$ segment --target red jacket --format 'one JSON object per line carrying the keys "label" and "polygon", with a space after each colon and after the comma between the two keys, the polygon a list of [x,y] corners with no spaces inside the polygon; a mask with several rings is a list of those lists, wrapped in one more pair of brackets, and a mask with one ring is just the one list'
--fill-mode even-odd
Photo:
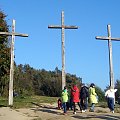
{"label": "red jacket", "polygon": [[80,102],[79,96],[80,96],[79,90],[77,86],[75,84],[71,89],[71,93],[73,101],[73,102],[77,102],[75,103]]}

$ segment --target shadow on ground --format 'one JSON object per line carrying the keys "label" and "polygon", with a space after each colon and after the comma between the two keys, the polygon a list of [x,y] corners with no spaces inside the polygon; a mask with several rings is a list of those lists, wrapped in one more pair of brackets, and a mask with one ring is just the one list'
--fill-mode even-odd
{"label": "shadow on ground", "polygon": [[[68,115],[63,115],[63,111],[57,109],[57,108],[50,105],[39,105],[35,103],[31,103],[33,104],[39,107],[38,108],[34,108],[30,109],[36,111],[34,112],[38,111],[38,112],[40,111],[46,113],[50,113],[55,115],[59,115],[56,117],[54,117],[58,120],[75,120],[79,119],[82,120],[80,119],[89,120],[89,119],[96,120],[94,119],[103,120],[120,120],[120,115],[117,113],[114,114],[105,112],[105,109],[104,112],[101,110],[100,109],[98,113],[97,111],[93,113],[88,112],[84,113],[81,113],[79,110],[75,116],[73,113],[73,111],[68,111]],[[55,119],[53,118],[49,119],[51,120]],[[100,112],[101,111],[103,112]]]}
{"label": "shadow on ground", "polygon": [[73,117],[79,119],[89,119],[87,120],[91,119],[95,119],[108,120],[120,120],[120,117],[118,116],[112,115],[102,114],[90,115],[90,114],[86,116],[80,116],[82,115],[78,116],[80,115],[72,116]]}

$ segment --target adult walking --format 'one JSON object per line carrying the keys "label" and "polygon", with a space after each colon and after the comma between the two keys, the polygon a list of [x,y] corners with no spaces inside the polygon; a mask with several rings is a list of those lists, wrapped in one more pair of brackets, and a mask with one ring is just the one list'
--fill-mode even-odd
{"label": "adult walking", "polygon": [[75,83],[71,89],[72,100],[73,98],[72,102],[73,100],[73,108],[74,110],[73,114],[76,114],[76,103],[79,107],[81,111],[80,103],[79,94],[80,96],[79,90],[76,84]]}
{"label": "adult walking", "polygon": [[89,87],[85,86],[84,82],[81,87],[80,94],[80,102],[82,111],[80,112],[86,112],[88,104],[88,100],[89,94],[88,88]]}
{"label": "adult walking", "polygon": [[112,113],[114,113],[114,106],[115,100],[114,102],[115,98],[115,92],[118,90],[116,89],[111,88],[113,87],[109,87],[109,89],[105,92],[105,96],[107,99],[108,108],[109,108]]}
{"label": "adult walking", "polygon": [[97,97],[98,97],[96,92],[95,89],[95,84],[93,82],[90,86],[89,91],[89,101],[91,105],[90,112],[94,112],[94,108],[96,103],[98,103]]}

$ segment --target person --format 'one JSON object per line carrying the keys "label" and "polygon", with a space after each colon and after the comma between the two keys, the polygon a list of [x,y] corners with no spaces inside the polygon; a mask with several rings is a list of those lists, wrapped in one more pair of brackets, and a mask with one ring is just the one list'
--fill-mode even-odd
{"label": "person", "polygon": [[66,103],[67,109],[68,110],[70,110],[71,109],[72,111],[72,105],[73,107],[72,103],[71,90],[71,84],[70,84],[67,90],[68,90],[68,102]]}
{"label": "person", "polygon": [[19,96],[17,92],[14,90],[13,91],[13,97],[15,97]]}
{"label": "person", "polygon": [[77,103],[81,111],[80,101],[79,96],[79,90],[76,84],[73,84],[73,87],[71,88],[71,92],[73,104],[73,108],[74,110],[73,114],[76,114],[76,103]]}
{"label": "person", "polygon": [[98,103],[97,97],[98,98],[97,94],[95,90],[95,84],[93,82],[90,86],[89,91],[89,101],[91,105],[90,110],[90,112],[94,112],[94,108],[96,103]]}
{"label": "person", "polygon": [[105,96],[107,99],[108,108],[109,108],[112,113],[114,113],[114,105],[115,101],[114,103],[115,95],[115,91],[116,93],[117,89],[114,89],[110,86],[108,90],[105,92]]}
{"label": "person", "polygon": [[58,108],[59,110],[62,109],[62,102],[60,98],[59,98],[57,102],[58,102]]}
{"label": "person", "polygon": [[69,106],[72,111],[73,109],[73,98],[71,88],[72,90],[72,85],[70,85],[69,98]]}
{"label": "person", "polygon": [[66,85],[62,91],[62,100],[63,112],[64,110],[63,114],[66,115],[67,113],[66,103],[68,102],[68,95],[67,88]]}
{"label": "person", "polygon": [[80,94],[80,100],[81,108],[81,112],[86,112],[88,104],[88,99],[89,95],[88,88],[89,87],[85,86],[84,82],[81,87]]}

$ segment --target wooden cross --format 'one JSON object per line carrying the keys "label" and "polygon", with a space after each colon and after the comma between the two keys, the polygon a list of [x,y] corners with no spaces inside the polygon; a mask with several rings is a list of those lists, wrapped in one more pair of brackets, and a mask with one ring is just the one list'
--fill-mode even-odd
{"label": "wooden cross", "polygon": [[61,30],[61,35],[62,41],[61,39],[62,43],[62,89],[63,91],[65,84],[66,86],[66,80],[65,67],[65,42],[64,37],[65,39],[64,34],[64,29],[78,29],[78,27],[76,26],[65,26],[64,23],[64,11],[62,11],[61,16],[61,26],[57,25],[49,25],[48,28],[62,29]]}
{"label": "wooden cross", "polygon": [[9,103],[7,103],[11,106],[13,106],[13,83],[14,69],[14,46],[15,36],[26,37],[28,37],[28,34],[15,33],[15,20],[13,20],[12,23],[12,32],[11,33],[9,32],[0,32],[0,35],[5,35],[12,36],[11,47],[11,58],[10,71],[10,75],[9,88]]}
{"label": "wooden cross", "polygon": [[112,56],[112,44],[111,40],[117,41],[120,40],[120,38],[112,38],[111,35],[111,29],[110,25],[107,25],[108,37],[103,37],[97,36],[96,39],[107,40],[108,40],[109,56],[109,65],[110,73],[109,71],[110,77],[110,85],[114,90],[114,80],[113,69]]}

